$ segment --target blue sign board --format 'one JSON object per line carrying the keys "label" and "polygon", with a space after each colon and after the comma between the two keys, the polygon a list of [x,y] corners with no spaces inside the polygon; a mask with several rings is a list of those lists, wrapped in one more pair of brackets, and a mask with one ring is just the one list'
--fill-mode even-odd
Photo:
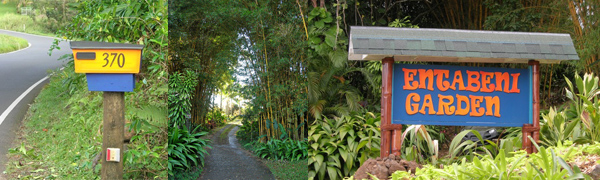
{"label": "blue sign board", "polygon": [[531,92],[531,71],[526,69],[491,68],[475,67],[426,65],[417,65],[395,64],[393,76],[392,103],[392,124],[413,124],[436,125],[467,126],[485,126],[520,127],[524,124],[531,124],[532,99]]}
{"label": "blue sign board", "polygon": [[135,74],[109,74],[91,73],[87,73],[86,75],[88,86],[88,91],[97,91],[120,92],[133,92],[135,85]]}

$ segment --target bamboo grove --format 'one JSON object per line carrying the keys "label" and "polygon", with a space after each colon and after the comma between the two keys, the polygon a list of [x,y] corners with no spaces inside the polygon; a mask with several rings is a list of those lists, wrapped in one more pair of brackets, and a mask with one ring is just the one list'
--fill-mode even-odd
{"label": "bamboo grove", "polygon": [[245,68],[249,70],[247,82],[248,86],[245,90],[246,94],[254,95],[250,103],[251,110],[258,122],[259,135],[276,139],[287,137],[297,140],[303,140],[307,135],[306,96],[305,58],[304,51],[306,37],[303,32],[302,13],[300,4],[288,3],[277,1],[257,1],[245,5],[250,11],[257,12],[256,17],[250,28],[245,31],[247,47],[252,47],[243,53]]}
{"label": "bamboo grove", "polygon": [[[170,17],[169,32],[172,43],[169,47],[170,57],[170,72],[194,71],[198,76],[198,82],[193,96],[190,122],[197,126],[210,126],[210,119],[206,119],[206,114],[213,105],[211,100],[217,92],[231,91],[228,94],[239,94],[245,101],[246,109],[243,116],[246,121],[256,122],[258,134],[264,140],[270,139],[291,138],[295,140],[302,140],[306,137],[308,124],[306,113],[306,88],[304,47],[306,37],[302,27],[302,13],[298,3],[286,3],[279,1],[265,0],[224,2],[215,0],[196,0],[194,1],[169,1]],[[236,85],[225,87],[227,83]],[[305,3],[300,7],[306,7]]]}

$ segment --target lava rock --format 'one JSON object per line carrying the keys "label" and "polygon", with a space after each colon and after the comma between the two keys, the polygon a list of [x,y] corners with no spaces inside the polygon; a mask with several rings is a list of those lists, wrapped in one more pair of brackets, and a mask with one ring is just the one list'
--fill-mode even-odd
{"label": "lava rock", "polygon": [[417,168],[422,168],[421,165],[413,161],[407,161],[403,160],[398,156],[392,154],[387,157],[383,158],[379,157],[375,159],[369,159],[362,164],[354,174],[354,179],[360,180],[365,179],[371,179],[370,174],[382,180],[387,180],[394,172],[399,171],[409,171],[414,174]]}

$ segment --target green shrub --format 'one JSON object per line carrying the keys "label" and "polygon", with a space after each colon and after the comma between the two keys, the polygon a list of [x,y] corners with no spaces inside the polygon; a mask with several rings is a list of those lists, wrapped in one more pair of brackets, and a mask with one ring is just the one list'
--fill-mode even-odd
{"label": "green shrub", "polygon": [[181,171],[188,170],[193,167],[199,166],[204,166],[204,158],[207,153],[206,149],[211,147],[209,144],[210,140],[201,138],[209,132],[190,133],[185,129],[181,129],[174,127],[170,127],[168,137],[168,169],[170,177],[174,174],[174,171]]}
{"label": "green shrub", "polygon": [[372,113],[368,113],[360,115],[355,113],[350,116],[344,116],[332,119],[326,118],[316,120],[309,130],[308,142],[310,146],[308,150],[308,162],[309,170],[308,175],[309,179],[339,179],[350,176],[356,171],[361,164],[369,158],[374,158],[379,156],[380,150],[380,133],[379,129],[380,123],[380,114],[376,115]]}
{"label": "green shrub", "polygon": [[242,122],[242,125],[236,134],[237,138],[240,142],[241,144],[245,144],[258,140],[259,135],[258,128],[258,121],[254,120],[248,120],[244,119]]}
{"label": "green shrub", "polygon": [[264,143],[260,143],[259,141],[255,141],[250,145],[254,146],[253,150],[256,155],[262,158],[268,159],[281,160],[291,160],[289,161],[306,159],[308,154],[307,153],[308,146],[307,141],[298,141],[290,139],[280,140],[276,139],[272,139]]}
{"label": "green shrub", "polygon": [[204,124],[206,124],[207,128],[211,129],[217,127],[218,127],[226,123],[227,117],[228,116],[221,111],[223,110],[217,109],[216,108],[211,111],[207,113],[206,117],[206,121],[208,121]]}

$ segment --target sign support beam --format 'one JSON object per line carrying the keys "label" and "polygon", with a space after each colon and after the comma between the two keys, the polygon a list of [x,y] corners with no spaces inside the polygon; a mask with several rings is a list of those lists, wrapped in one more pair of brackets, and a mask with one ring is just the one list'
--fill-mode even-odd
{"label": "sign support beam", "polygon": [[392,108],[392,91],[393,71],[394,61],[393,57],[387,57],[382,60],[382,82],[381,117],[381,139],[380,150],[381,148],[380,155],[382,157],[386,157],[390,154],[400,155],[400,150],[402,143],[400,140],[402,132],[402,125],[398,124],[391,124]]}
{"label": "sign support beam", "polygon": [[530,136],[539,144],[539,128],[540,130],[539,121],[539,116],[540,112],[539,103],[539,61],[531,60],[528,63],[532,70],[532,101],[533,105],[532,106],[533,116],[532,120],[533,120],[532,124],[527,124],[523,125],[522,134],[523,142],[522,149],[526,150],[527,153],[536,153],[538,149],[534,149],[533,142],[527,137]]}
{"label": "sign support beam", "polygon": [[123,150],[120,151],[119,162],[109,162],[106,157],[107,153],[106,152],[107,148],[116,148],[123,149],[124,129],[125,120],[124,119],[125,112],[124,97],[124,92],[111,92],[105,91],[103,94],[103,130],[102,157],[101,179],[123,179]]}

